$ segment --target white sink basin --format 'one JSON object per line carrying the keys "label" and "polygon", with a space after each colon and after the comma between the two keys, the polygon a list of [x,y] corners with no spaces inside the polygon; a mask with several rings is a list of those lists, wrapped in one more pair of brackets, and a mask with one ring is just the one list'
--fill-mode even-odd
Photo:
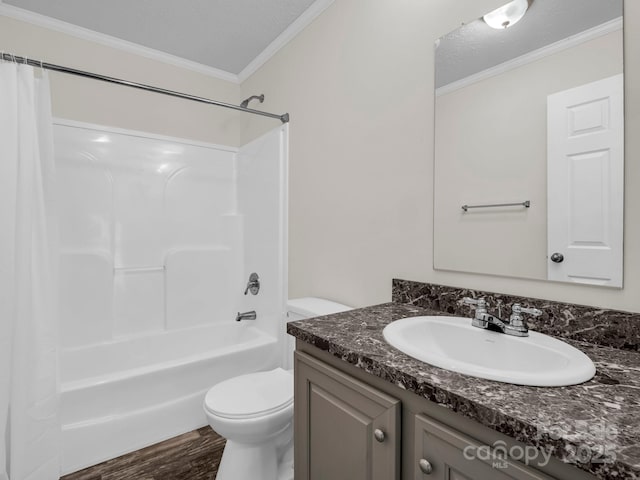
{"label": "white sink basin", "polygon": [[477,377],[513,384],[535,386],[564,386],[582,383],[592,378],[596,370],[592,361],[582,352],[566,343],[546,335],[530,331],[528,337],[517,337],[471,326],[471,318],[443,316],[422,316],[406,318],[393,322],[384,328],[383,335],[388,343],[411,357],[441,368]]}

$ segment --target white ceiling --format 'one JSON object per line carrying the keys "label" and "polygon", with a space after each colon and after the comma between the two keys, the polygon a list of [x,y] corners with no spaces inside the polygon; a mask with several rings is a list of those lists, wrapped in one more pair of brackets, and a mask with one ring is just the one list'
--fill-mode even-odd
{"label": "white ceiling", "polygon": [[481,18],[465,25],[441,38],[436,51],[436,87],[441,87],[490,68],[622,16],[623,10],[623,0],[533,0],[528,11],[521,21],[509,28],[502,30],[491,29]]}
{"label": "white ceiling", "polygon": [[190,0],[184,1],[164,0],[5,0],[1,3],[17,7],[110,36],[179,57],[236,75],[240,73],[298,18],[318,0]]}

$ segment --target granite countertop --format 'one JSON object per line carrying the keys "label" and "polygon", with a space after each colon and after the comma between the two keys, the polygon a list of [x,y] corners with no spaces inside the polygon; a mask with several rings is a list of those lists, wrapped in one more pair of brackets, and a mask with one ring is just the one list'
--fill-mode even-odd
{"label": "granite countertop", "polygon": [[570,463],[603,479],[640,479],[640,353],[578,341],[563,339],[588,355],[596,365],[597,373],[593,379],[580,385],[565,387],[536,387],[520,386],[481,379],[438,368],[409,357],[386,343],[382,334],[383,328],[392,321],[409,316],[447,314],[442,312],[399,303],[388,303],[332,315],[288,323],[287,330],[289,334],[371,374],[439,404],[526,444],[540,447],[565,463]]}

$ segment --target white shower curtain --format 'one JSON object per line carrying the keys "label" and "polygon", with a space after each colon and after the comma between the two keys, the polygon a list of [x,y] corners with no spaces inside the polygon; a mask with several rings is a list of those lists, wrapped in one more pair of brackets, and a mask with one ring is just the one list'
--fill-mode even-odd
{"label": "white shower curtain", "polygon": [[59,478],[60,466],[59,458],[60,428],[58,417],[57,341],[57,264],[56,233],[53,211],[55,201],[52,126],[48,79],[45,73],[28,66],[0,62],[0,480],[50,480]]}

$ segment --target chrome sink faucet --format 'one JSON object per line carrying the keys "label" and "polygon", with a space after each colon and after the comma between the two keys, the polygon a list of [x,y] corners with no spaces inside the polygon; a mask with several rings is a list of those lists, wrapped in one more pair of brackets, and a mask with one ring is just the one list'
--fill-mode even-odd
{"label": "chrome sink faucet", "polygon": [[488,305],[484,297],[478,299],[474,299],[469,297],[464,297],[462,300],[463,303],[470,306],[475,309],[475,314],[472,320],[472,326],[485,329],[490,327],[488,325],[494,325],[503,327],[505,323],[502,319],[488,313],[487,309]]}
{"label": "chrome sink faucet", "polygon": [[465,297],[461,301],[465,304],[475,308],[475,314],[472,320],[472,326],[485,329],[489,329],[510,335],[522,337],[528,336],[528,327],[521,313],[526,313],[535,316],[541,315],[543,311],[533,308],[525,308],[517,303],[512,305],[512,313],[509,319],[505,320],[490,314],[487,311],[488,304],[484,297],[477,299]]}

